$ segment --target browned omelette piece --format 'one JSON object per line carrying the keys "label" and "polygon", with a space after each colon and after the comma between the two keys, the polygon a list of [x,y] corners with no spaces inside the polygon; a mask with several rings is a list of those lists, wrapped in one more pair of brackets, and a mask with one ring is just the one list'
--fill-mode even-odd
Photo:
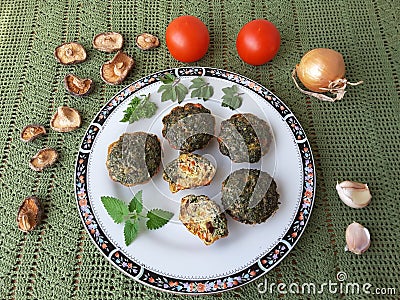
{"label": "browned omelette piece", "polygon": [[125,186],[132,186],[145,183],[158,173],[161,162],[161,147],[160,142],[157,136],[153,134],[142,132],[135,132],[122,134],[118,140],[109,145],[106,163],[110,178],[114,181],[118,182]]}
{"label": "browned omelette piece", "polygon": [[178,158],[170,162],[165,168],[163,175],[163,179],[169,183],[169,188],[172,193],[175,193],[181,190],[188,189],[209,185],[215,175],[216,169],[209,160],[201,156],[196,154],[186,153],[181,153]]}
{"label": "browned omelette piece", "polygon": [[183,106],[178,106],[172,109],[170,113],[162,118],[162,122],[164,126],[161,134],[167,139],[172,148],[179,150],[186,153],[201,149],[207,146],[214,136],[215,128],[215,117],[212,115],[210,110],[198,103],[188,103]]}
{"label": "browned omelette piece", "polygon": [[195,195],[189,195],[181,198],[180,214],[179,219],[191,233],[199,237],[206,245],[210,245],[219,239],[228,236],[227,220],[225,215],[217,204],[208,197],[204,195],[197,196]]}

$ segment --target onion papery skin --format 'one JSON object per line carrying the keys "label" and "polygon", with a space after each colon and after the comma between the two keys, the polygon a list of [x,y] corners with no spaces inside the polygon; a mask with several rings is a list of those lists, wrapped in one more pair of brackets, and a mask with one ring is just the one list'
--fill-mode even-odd
{"label": "onion papery skin", "polygon": [[304,86],[311,91],[316,92],[325,92],[327,91],[322,89],[327,89],[330,83],[339,79],[343,79],[345,74],[345,63],[342,55],[338,52],[334,50],[325,48],[316,48],[306,53],[302,58],[300,62],[296,67],[297,76]]}

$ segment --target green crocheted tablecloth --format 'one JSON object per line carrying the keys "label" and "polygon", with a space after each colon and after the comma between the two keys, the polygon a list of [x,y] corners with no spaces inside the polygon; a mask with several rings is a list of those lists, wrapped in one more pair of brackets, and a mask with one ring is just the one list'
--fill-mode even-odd
{"label": "green crocheted tablecloth", "polygon": [[[281,286],[284,298],[293,299],[314,297],[332,299],[342,296],[349,299],[375,299],[378,293],[386,293],[386,299],[398,299],[400,292],[400,233],[399,226],[400,198],[397,190],[400,185],[400,149],[398,145],[400,134],[400,3],[396,0],[335,1],[309,0],[230,1],[226,0],[192,1],[164,0],[160,1],[64,0],[52,1],[2,0],[0,12],[0,293],[0,299],[164,299],[185,297],[158,291],[135,282],[116,269],[102,256],[85,231],[77,211],[73,179],[76,155],[87,126],[103,105],[126,84],[162,69],[185,66],[171,57],[163,40],[168,22],[179,15],[190,14],[200,17],[209,28],[211,41],[208,54],[195,65],[215,67],[239,73],[264,85],[284,101],[300,121],[309,138],[315,158],[317,178],[317,192],[311,219],[300,241],[285,259],[265,276],[243,287],[219,295],[219,299],[252,299],[277,297],[279,283],[294,287],[312,283],[319,287],[332,283],[371,283],[370,294],[361,291],[329,290],[327,285],[323,294],[314,295],[306,290],[299,294]],[[365,84],[349,88],[343,100],[335,103],[324,102],[304,96],[295,87],[289,74],[305,52],[318,47],[331,48],[343,53],[347,67],[346,77],[351,81],[363,80]],[[281,48],[274,60],[258,68],[245,64],[238,57],[235,47],[236,36],[242,25],[255,18],[264,18],[273,22],[281,32]],[[122,85],[110,86],[101,81],[99,66],[114,55],[93,50],[91,43],[94,35],[106,31],[122,32],[126,39],[124,50],[135,58],[136,67]],[[341,202],[335,189],[336,182],[344,180],[367,182],[372,192],[372,203],[364,209],[351,209]],[[15,220],[18,208],[24,198],[34,194],[43,201],[45,216],[42,224],[29,234],[18,231]],[[57,106],[66,105],[79,109],[83,118],[82,128],[70,133],[59,133],[49,129],[49,121]],[[346,226],[355,220],[369,228],[372,242],[369,251],[359,256],[344,251]],[[68,67],[57,63],[53,56],[55,46],[70,41],[81,42],[88,51],[88,61]],[[93,78],[97,87],[87,98],[77,98],[67,93],[63,85],[63,78],[68,73]],[[43,147],[53,147],[61,153],[57,164],[41,173],[29,169],[28,160]],[[22,128],[30,123],[44,124],[48,130],[47,136],[30,143],[21,143],[19,136]],[[162,45],[154,51],[144,52],[135,47],[134,37],[141,32],[150,32],[160,37]],[[263,291],[266,282],[272,287],[273,293]]]}

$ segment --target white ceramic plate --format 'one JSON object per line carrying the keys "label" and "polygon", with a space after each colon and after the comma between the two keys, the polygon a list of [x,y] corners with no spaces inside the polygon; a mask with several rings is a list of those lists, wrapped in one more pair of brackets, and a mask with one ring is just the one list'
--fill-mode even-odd
{"label": "white ceramic plate", "polygon": [[[300,124],[284,103],[264,87],[249,79],[231,72],[212,68],[186,67],[161,71],[134,82],[115,95],[100,111],[89,126],[81,144],[77,158],[75,176],[75,190],[79,213],[89,235],[98,248],[114,266],[137,281],[165,291],[192,294],[204,294],[225,291],[253,281],[273,268],[288,254],[300,237],[307,223],[313,206],[315,191],[315,167],[309,143]],[[178,152],[172,149],[162,135],[162,117],[179,104],[171,101],[161,102],[161,94],[157,92],[161,84],[160,78],[169,72],[179,78],[182,84],[189,88],[192,79],[201,76],[214,88],[214,95],[207,101],[190,98],[190,91],[182,104],[199,103],[211,110],[217,121],[216,131],[218,135],[220,121],[236,113],[252,113],[270,123],[274,136],[274,144],[258,164],[235,164],[220,153],[215,139],[204,149],[197,152],[208,157],[218,169],[210,186],[190,190],[186,190],[173,194],[169,191],[167,182],[162,179],[162,171],[146,184],[128,188],[110,179],[105,165],[108,145],[117,140],[125,132],[143,131],[157,134],[162,144],[164,165],[178,156]],[[281,203],[277,212],[264,223],[255,226],[242,224],[228,217],[229,236],[206,247],[197,237],[191,234],[178,219],[180,199],[187,194],[205,194],[220,204],[221,183],[232,171],[244,167],[261,169],[271,174],[276,180]],[[167,225],[158,230],[152,231],[141,228],[137,239],[128,247],[124,244],[123,224],[115,224],[102,205],[101,196],[111,196],[119,198],[129,203],[134,193],[143,190],[144,206],[149,209],[157,207],[174,212],[175,216]],[[143,119],[130,125],[120,122],[132,97],[148,94],[158,107],[156,115],[149,119]],[[222,88],[237,85],[243,101],[242,107],[234,111],[221,105]]]}

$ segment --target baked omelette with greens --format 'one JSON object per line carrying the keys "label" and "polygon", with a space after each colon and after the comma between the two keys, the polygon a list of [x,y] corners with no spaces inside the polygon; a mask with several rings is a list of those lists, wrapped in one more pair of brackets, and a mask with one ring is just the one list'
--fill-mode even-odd
{"label": "baked omelette with greens", "polygon": [[128,187],[148,182],[151,178],[157,174],[161,161],[161,145],[157,136],[153,134],[142,132],[135,132],[122,134],[118,140],[109,145],[106,166],[108,170],[110,178],[114,181],[121,183],[123,185]]}
{"label": "baked omelette with greens", "polygon": [[181,202],[179,219],[191,233],[199,237],[206,245],[210,245],[219,239],[228,236],[227,220],[225,215],[217,204],[208,197],[204,195],[197,196],[195,195],[189,195],[182,198]]}
{"label": "baked omelette with greens", "polygon": [[246,169],[242,168],[233,172],[222,182],[222,196],[221,198],[224,209],[232,218],[242,223],[249,224],[256,224],[263,223],[277,211],[280,203],[279,200],[280,196],[277,190],[277,185],[274,179],[266,172],[255,169]]}
{"label": "baked omelette with greens", "polygon": [[169,183],[169,188],[172,193],[175,193],[181,190],[194,188],[209,185],[215,175],[216,169],[209,160],[199,155],[190,153],[181,153],[178,158],[172,161],[168,164],[166,166],[163,173],[163,179]]}
{"label": "baked omelette with greens", "polygon": [[200,104],[196,103],[188,103],[183,106],[178,106],[172,109],[170,113],[162,118],[162,122],[164,126],[162,130],[162,134],[168,141],[172,148],[188,153],[206,147],[214,136],[215,126],[215,119],[209,110]]}

